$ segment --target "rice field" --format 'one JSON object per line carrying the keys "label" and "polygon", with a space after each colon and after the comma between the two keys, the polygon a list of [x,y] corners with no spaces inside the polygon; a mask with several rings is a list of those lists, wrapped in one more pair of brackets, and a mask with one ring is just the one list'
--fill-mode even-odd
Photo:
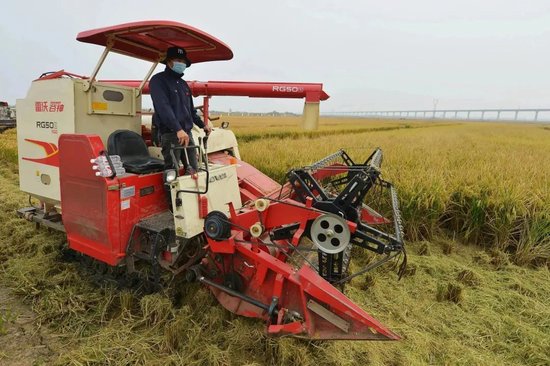
{"label": "rice field", "polygon": [[[397,187],[406,227],[409,261],[406,276],[398,282],[394,271],[388,267],[355,279],[345,290],[347,296],[404,338],[398,342],[311,342],[290,338],[267,338],[262,322],[235,316],[221,308],[205,289],[197,285],[182,284],[181,292],[174,296],[170,291],[144,296],[114,289],[63,256],[64,235],[41,229],[36,231],[33,225],[15,217],[15,210],[27,204],[27,198],[18,191],[14,130],[0,135],[0,268],[0,287],[8,288],[36,315],[32,321],[48,352],[22,359],[8,347],[2,347],[20,312],[15,304],[9,309],[0,308],[0,364],[113,365],[412,365],[549,365],[550,333],[550,132],[545,125],[447,122],[442,123],[395,120],[322,119],[319,131],[307,132],[298,129],[299,118],[222,117],[238,135],[242,158],[278,180],[282,180],[288,168],[309,164],[343,147],[355,161],[363,161],[377,145],[384,150],[383,176]],[[369,259],[358,253],[354,259],[357,265]]]}
{"label": "rice field", "polygon": [[[317,160],[341,148],[345,149],[355,161],[363,161],[376,146],[384,150],[383,176],[397,187],[402,202],[401,206],[409,240],[429,239],[435,234],[442,234],[487,248],[507,252],[517,264],[547,264],[550,257],[550,135],[544,125],[519,124],[404,122],[349,119],[340,121],[336,130],[333,120],[325,120],[319,131],[297,133],[292,136],[272,132],[268,138],[253,138],[239,148],[244,159],[282,182],[288,168],[301,166]],[[247,126],[242,133],[237,123],[237,135],[254,136],[262,133]],[[359,130],[352,132],[350,125]]]}

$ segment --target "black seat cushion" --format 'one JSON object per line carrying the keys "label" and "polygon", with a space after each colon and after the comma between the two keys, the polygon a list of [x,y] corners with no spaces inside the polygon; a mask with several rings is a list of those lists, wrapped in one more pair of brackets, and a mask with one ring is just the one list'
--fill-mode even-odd
{"label": "black seat cushion", "polygon": [[164,167],[164,162],[161,160],[150,156],[146,145],[142,137],[138,134],[129,130],[116,130],[108,137],[108,149],[109,155],[119,155],[126,171],[138,174],[145,174],[155,172],[162,171]]}

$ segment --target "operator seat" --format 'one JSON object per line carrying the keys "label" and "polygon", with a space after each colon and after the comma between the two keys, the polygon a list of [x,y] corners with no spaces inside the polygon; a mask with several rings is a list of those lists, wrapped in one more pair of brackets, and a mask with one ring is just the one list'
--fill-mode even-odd
{"label": "operator seat", "polygon": [[146,145],[142,137],[135,132],[128,130],[117,130],[110,134],[107,142],[109,155],[119,155],[127,172],[138,174],[144,174],[161,171],[164,169],[164,161],[150,156]]}

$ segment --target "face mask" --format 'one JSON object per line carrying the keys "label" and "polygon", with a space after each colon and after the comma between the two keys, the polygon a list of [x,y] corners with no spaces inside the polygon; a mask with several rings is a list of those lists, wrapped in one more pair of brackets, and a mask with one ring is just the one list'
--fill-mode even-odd
{"label": "face mask", "polygon": [[180,62],[173,62],[173,64],[171,68],[173,71],[179,74],[183,74],[187,66],[186,63]]}

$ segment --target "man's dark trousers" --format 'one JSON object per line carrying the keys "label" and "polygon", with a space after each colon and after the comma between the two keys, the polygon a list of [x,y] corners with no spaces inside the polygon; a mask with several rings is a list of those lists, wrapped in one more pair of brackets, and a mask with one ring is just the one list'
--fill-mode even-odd
{"label": "man's dark trousers", "polygon": [[[171,146],[181,147],[178,141],[177,134],[173,132],[161,134],[161,150],[164,160],[164,169],[170,169],[175,168],[173,163],[173,159],[170,153]],[[189,162],[190,167],[196,172],[198,169],[197,154],[198,152],[196,148],[190,148],[195,146],[194,140],[191,132],[186,132],[189,137],[189,144],[187,150],[187,154]],[[174,154],[177,162],[182,162],[186,172],[188,172],[189,168],[185,154],[183,150],[174,150]]]}

